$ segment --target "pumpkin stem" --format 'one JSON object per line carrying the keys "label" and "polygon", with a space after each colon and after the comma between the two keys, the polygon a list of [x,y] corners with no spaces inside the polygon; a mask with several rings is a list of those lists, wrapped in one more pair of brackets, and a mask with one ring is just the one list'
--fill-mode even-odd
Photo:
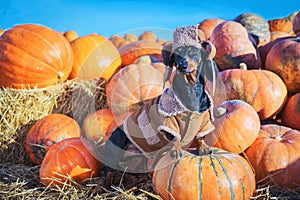
{"label": "pumpkin stem", "polygon": [[245,70],[247,70],[247,65],[244,63],[240,63],[239,65],[240,69]]}
{"label": "pumpkin stem", "polygon": [[226,108],[221,107],[217,107],[215,110],[214,115],[216,118],[220,118],[224,116],[227,112]]}
{"label": "pumpkin stem", "polygon": [[211,147],[205,143],[205,140],[204,142],[203,137],[197,137],[196,139],[195,137],[196,147],[197,155],[202,156],[200,155],[205,155],[212,154],[213,152],[213,151],[212,147]]}
{"label": "pumpkin stem", "polygon": [[274,135],[276,136],[271,136],[271,138],[277,140],[277,141],[281,141],[282,139],[283,138],[279,135]]}

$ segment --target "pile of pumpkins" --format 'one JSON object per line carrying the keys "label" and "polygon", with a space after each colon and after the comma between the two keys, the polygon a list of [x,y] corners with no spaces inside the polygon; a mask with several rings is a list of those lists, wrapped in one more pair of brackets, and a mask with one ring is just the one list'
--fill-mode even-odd
{"label": "pile of pumpkins", "polygon": [[[254,193],[257,182],[283,187],[296,188],[300,183],[299,170],[300,164],[300,43],[300,11],[283,18],[266,20],[258,15],[250,13],[241,14],[233,20],[215,19],[206,19],[200,22],[198,28],[204,32],[206,39],[211,41],[217,50],[214,60],[219,68],[219,75],[224,85],[224,89],[215,95],[214,116],[215,131],[205,137],[206,144],[216,147],[206,154],[196,155],[186,150],[179,160],[172,160],[168,167],[158,169],[153,175],[153,184],[157,192],[164,199],[198,199],[198,194],[203,199],[249,199]],[[48,87],[71,79],[106,79],[105,89],[108,107],[88,114],[82,124],[78,124],[74,119],[62,114],[51,114],[37,121],[28,132],[26,140],[26,150],[35,164],[41,165],[40,172],[41,181],[45,184],[61,185],[69,175],[76,181],[82,181],[91,177],[97,176],[103,165],[93,154],[93,144],[84,142],[83,136],[93,141],[95,145],[100,141],[105,141],[110,135],[139,104],[161,94],[165,67],[161,62],[161,49],[168,43],[156,37],[154,33],[146,32],[138,37],[130,34],[106,38],[98,34],[91,34],[79,37],[75,31],[68,31],[62,34],[44,26],[32,24],[24,24],[15,26],[3,32],[0,37],[0,87],[19,88]],[[225,101],[218,100],[218,96],[226,97]],[[165,159],[170,159],[167,155]]]}

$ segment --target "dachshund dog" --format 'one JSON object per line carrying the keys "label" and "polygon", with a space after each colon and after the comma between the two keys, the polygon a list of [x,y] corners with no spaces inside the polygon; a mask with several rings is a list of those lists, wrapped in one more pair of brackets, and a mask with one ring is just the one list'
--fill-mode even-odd
{"label": "dachshund dog", "polygon": [[203,37],[203,32],[197,29],[197,26],[177,27],[173,34],[173,43],[164,46],[162,53],[163,62],[166,66],[165,79],[163,85],[169,80],[172,73],[175,73],[171,82],[171,86],[165,89],[163,93],[157,97],[148,101],[139,107],[133,114],[129,115],[121,126],[114,130],[109,139],[106,141],[104,151],[105,171],[106,175],[105,186],[106,188],[110,187],[114,170],[119,170],[140,173],[151,171],[160,157],[166,152],[172,152],[171,154],[174,159],[180,157],[182,149],[188,148],[193,141],[196,141],[198,151],[201,151],[201,145],[203,145],[203,137],[214,129],[212,122],[213,118],[212,112],[213,104],[212,99],[205,89],[205,81],[208,80],[214,83],[216,79],[216,65],[212,59],[215,53],[215,48],[209,41],[205,41]]}

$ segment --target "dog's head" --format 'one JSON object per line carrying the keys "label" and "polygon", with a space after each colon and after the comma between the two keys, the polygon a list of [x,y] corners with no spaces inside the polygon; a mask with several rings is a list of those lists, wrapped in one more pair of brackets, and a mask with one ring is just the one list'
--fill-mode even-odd
{"label": "dog's head", "polygon": [[[199,84],[204,84],[204,76],[210,81],[214,84],[216,80],[217,73],[217,69],[216,65],[213,60],[216,50],[213,44],[209,41],[204,40],[204,33],[200,30],[196,29],[197,40],[194,38],[187,38],[191,34],[182,34],[182,32],[175,34],[174,38],[174,42],[165,45],[162,51],[162,56],[164,64],[167,66],[165,77],[165,82],[169,79],[174,67],[177,71],[177,73],[181,73],[185,78],[186,83],[188,83],[192,86]],[[196,37],[193,34],[192,37]]]}

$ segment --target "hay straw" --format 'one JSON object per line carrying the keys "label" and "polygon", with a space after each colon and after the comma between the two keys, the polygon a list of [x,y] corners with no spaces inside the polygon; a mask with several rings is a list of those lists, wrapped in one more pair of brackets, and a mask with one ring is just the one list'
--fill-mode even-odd
{"label": "hay straw", "polygon": [[0,162],[13,161],[15,164],[15,158],[24,158],[25,136],[31,126],[39,119],[51,113],[58,113],[65,114],[76,119],[80,125],[86,116],[86,115],[99,109],[106,107],[105,85],[105,81],[99,80],[94,80],[86,81],[73,79],[75,80],[44,88],[24,89],[18,89],[4,88],[0,89]]}

